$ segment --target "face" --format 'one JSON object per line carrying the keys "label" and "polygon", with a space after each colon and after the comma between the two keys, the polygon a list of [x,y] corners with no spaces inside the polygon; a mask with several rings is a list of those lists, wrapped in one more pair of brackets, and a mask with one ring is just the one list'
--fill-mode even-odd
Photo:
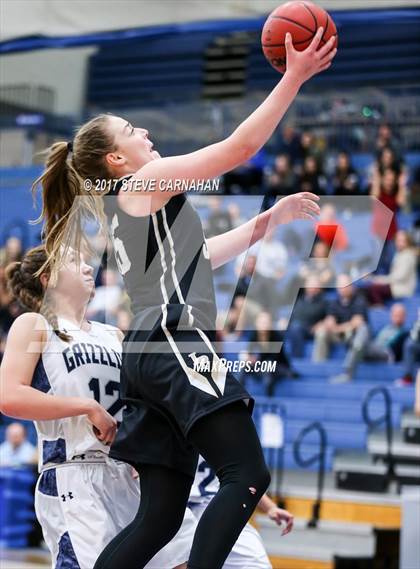
{"label": "face", "polygon": [[349,163],[349,160],[347,154],[343,153],[341,153],[338,155],[337,164],[340,169],[344,169],[348,167]]}
{"label": "face", "polygon": [[395,239],[395,244],[398,251],[401,251],[407,248],[409,244],[408,242],[407,235],[405,232],[401,230],[397,232]]}
{"label": "face", "polygon": [[246,260],[244,268],[245,268],[245,274],[252,274],[254,271],[256,264],[256,259],[255,255],[248,255],[247,259]]}
{"label": "face", "polygon": [[353,295],[353,288],[350,277],[347,275],[339,275],[337,278],[337,291],[340,297],[345,300],[351,299]]}
{"label": "face", "polygon": [[19,446],[24,442],[26,438],[25,431],[22,425],[16,423],[12,423],[7,430],[6,436],[9,443],[15,448]]}
{"label": "face", "polygon": [[317,169],[317,165],[315,159],[312,157],[307,157],[304,164],[305,166],[305,170],[310,173],[315,173]]}
{"label": "face", "polygon": [[52,289],[55,293],[72,301],[76,304],[80,303],[83,304],[94,296],[95,288],[95,284],[93,276],[93,267],[86,263],[84,255],[80,254],[79,265],[78,267],[76,253],[74,249],[69,248],[66,259],[58,274],[56,286]]}
{"label": "face", "polygon": [[153,149],[153,144],[148,137],[148,130],[134,127],[130,122],[120,117],[114,116],[108,118],[110,131],[113,136],[116,147],[116,151],[106,155],[106,160],[110,171],[117,175],[123,175],[134,172],[141,168],[147,163],[160,157],[159,153]]}
{"label": "face", "polygon": [[313,257],[321,259],[325,259],[328,257],[329,249],[327,245],[324,242],[320,241],[315,244],[313,253]]}
{"label": "face", "polygon": [[306,293],[309,297],[315,296],[321,292],[320,282],[319,281],[317,277],[311,276],[309,276],[305,284],[306,292]]}
{"label": "face", "polygon": [[394,160],[394,156],[392,150],[388,149],[390,148],[385,148],[382,153],[381,157],[381,161],[383,165],[383,166],[388,167],[392,165]]}
{"label": "face", "polygon": [[392,324],[396,326],[402,326],[405,322],[406,317],[406,313],[404,305],[400,304],[394,304],[391,310],[391,314],[390,316]]}
{"label": "face", "polygon": [[384,192],[389,194],[393,192],[395,187],[396,181],[396,175],[394,171],[389,169],[387,170],[386,170],[382,178],[382,187],[384,191]]}
{"label": "face", "polygon": [[304,148],[307,148],[312,144],[313,140],[312,134],[308,132],[304,132],[302,135],[301,139],[301,143]]}
{"label": "face", "polygon": [[272,328],[272,319],[270,314],[266,312],[260,312],[256,319],[256,329],[259,330],[271,330]]}
{"label": "face", "polygon": [[275,163],[275,167],[276,171],[281,173],[283,172],[287,172],[289,169],[289,158],[285,155],[280,155],[276,158]]}
{"label": "face", "polygon": [[334,206],[330,204],[325,204],[321,209],[320,219],[324,222],[332,221],[336,221],[336,212]]}

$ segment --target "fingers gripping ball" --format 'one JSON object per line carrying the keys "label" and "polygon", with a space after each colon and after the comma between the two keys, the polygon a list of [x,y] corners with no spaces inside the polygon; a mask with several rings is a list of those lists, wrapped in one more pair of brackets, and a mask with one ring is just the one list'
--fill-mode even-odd
{"label": "fingers gripping ball", "polygon": [[336,39],[334,47],[337,47],[338,40],[336,27],[330,15],[322,8],[313,3],[304,1],[290,1],[276,8],[269,16],[264,25],[261,38],[263,53],[272,66],[283,74],[286,70],[286,53],[285,40],[287,31],[291,34],[294,48],[299,51],[306,49],[311,42],[318,28],[322,26],[324,30],[319,47],[323,46],[334,35]]}

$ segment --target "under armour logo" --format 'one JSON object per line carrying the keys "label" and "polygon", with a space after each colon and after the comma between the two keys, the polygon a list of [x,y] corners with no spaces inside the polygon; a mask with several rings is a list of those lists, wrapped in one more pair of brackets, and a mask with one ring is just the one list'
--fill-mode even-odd
{"label": "under armour logo", "polygon": [[63,501],[64,502],[65,502],[68,496],[69,499],[73,499],[74,497],[72,492],[68,492],[67,497],[66,494],[62,494],[61,497]]}

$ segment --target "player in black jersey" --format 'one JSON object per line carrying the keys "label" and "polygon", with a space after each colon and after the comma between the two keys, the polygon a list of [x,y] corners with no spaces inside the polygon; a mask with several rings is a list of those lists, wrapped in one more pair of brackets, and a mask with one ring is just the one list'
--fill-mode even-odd
{"label": "player in black jersey", "polygon": [[[252,399],[231,373],[222,365],[214,347],[216,310],[211,270],[232,259],[262,237],[268,227],[298,219],[311,219],[318,214],[317,196],[304,192],[283,198],[270,209],[237,228],[206,241],[198,214],[186,198],[184,184],[215,178],[245,162],[259,150],[271,136],[304,81],[329,66],[335,54],[334,39],[318,50],[323,31],[320,27],[309,48],[298,53],[287,38],[287,72],[262,104],[227,138],[190,154],[163,158],[154,149],[147,132],[114,115],[100,115],[79,128],[72,144],[56,143],[51,148],[44,173],[37,182],[42,183],[47,251],[58,266],[69,220],[81,226],[81,214],[95,215],[109,226],[117,262],[131,300],[134,316],[124,342],[121,382],[122,398],[126,404],[122,423],[109,455],[130,462],[140,473],[142,498],[137,516],[103,551],[93,569],[140,568],[175,535],[181,523],[193,479],[199,452],[211,466],[220,480],[220,489],[199,522],[188,563],[189,569],[219,569],[269,484],[269,475],[251,415]],[[210,371],[197,371],[196,363],[210,364]],[[84,195],[83,204],[74,199]]]}

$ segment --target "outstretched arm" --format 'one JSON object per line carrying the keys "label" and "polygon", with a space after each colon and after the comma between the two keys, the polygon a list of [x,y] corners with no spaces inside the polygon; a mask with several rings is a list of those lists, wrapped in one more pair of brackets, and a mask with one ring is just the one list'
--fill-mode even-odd
{"label": "outstretched arm", "polygon": [[[160,180],[198,180],[215,178],[231,170],[251,158],[268,141],[292,102],[304,82],[314,75],[329,67],[336,51],[333,45],[335,41],[334,37],[317,51],[324,30],[320,28],[308,48],[300,53],[293,48],[290,33],[286,37],[287,61],[287,70],[282,79],[263,102],[247,119],[243,121],[229,137],[220,142],[211,145],[189,154],[157,159],[149,162],[145,165],[133,176],[132,180],[155,180],[158,188]],[[162,201],[169,198],[164,191]],[[171,196],[182,191],[177,192],[171,192]]]}
{"label": "outstretched arm", "polygon": [[280,224],[288,223],[296,219],[312,219],[319,214],[319,207],[316,202],[320,199],[317,195],[307,192],[300,193],[291,195],[281,199],[273,206],[266,211],[256,216],[247,222],[232,230],[208,239],[207,242],[212,268],[215,269],[235,258],[250,247],[259,240],[266,234],[267,230],[275,227]]}

